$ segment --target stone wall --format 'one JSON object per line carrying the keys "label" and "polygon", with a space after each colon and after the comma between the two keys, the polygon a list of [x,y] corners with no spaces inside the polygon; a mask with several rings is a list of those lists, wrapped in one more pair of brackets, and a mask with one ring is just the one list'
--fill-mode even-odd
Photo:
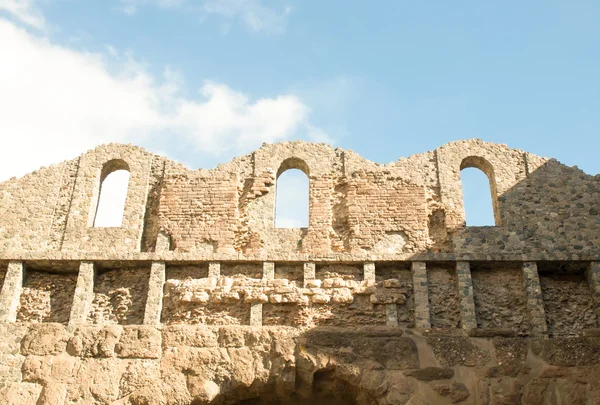
{"label": "stone wall", "polygon": [[[600,197],[600,177],[589,175],[551,159],[541,158],[525,152],[477,140],[454,142],[427,153],[416,155],[385,165],[370,162],[351,152],[321,144],[294,142],[265,145],[256,151],[211,170],[193,170],[130,145],[103,145],[79,157],[0,184],[0,253],[8,259],[19,259],[26,252],[39,261],[64,257],[104,259],[124,258],[129,253],[146,260],[182,258],[201,260],[260,260],[303,261],[309,255],[339,262],[363,259],[407,260],[416,257],[422,260],[453,260],[455,254],[471,260],[595,260],[599,255],[600,216],[597,202]],[[275,188],[278,176],[290,167],[303,170],[309,178],[309,225],[307,229],[274,229]],[[481,189],[484,194],[491,191],[496,227],[465,227],[460,178],[460,169],[474,167],[484,171],[490,180],[490,188]],[[126,169],[131,174],[122,226],[115,228],[92,227],[102,181],[111,170]]]}
{"label": "stone wall", "polygon": [[64,324],[68,324],[73,297],[75,290],[77,278],[77,273],[55,273],[47,271],[32,270],[28,270],[23,284],[17,316],[17,320],[23,322],[54,322]]}
{"label": "stone wall", "polygon": [[59,324],[36,324],[29,326],[2,323],[0,330],[6,338],[12,354],[1,357],[0,402],[8,404],[161,404],[178,405],[201,404],[288,404],[307,405],[313,403],[352,404],[530,404],[583,405],[600,403],[600,387],[597,383],[600,360],[600,341],[588,338],[556,339],[524,338],[473,338],[429,333],[418,335],[387,328],[342,328],[318,327],[306,332],[284,327],[196,326],[172,325],[160,329],[144,326],[128,326],[82,327],[70,330]]}
{"label": "stone wall", "polygon": [[[192,170],[130,145],[103,145],[75,159],[0,184],[0,404],[216,405],[225,404],[356,404],[360,405],[497,404],[600,405],[600,215],[600,177],[501,145],[472,140],[456,142],[385,165],[370,162],[354,153],[321,144],[287,142],[269,145],[210,170]],[[275,188],[279,175],[289,168],[302,170],[309,178],[309,227],[301,229],[274,229]],[[465,227],[459,170],[476,167],[488,175],[496,226]],[[93,223],[102,180],[116,168],[131,172],[122,227],[96,228]]]}

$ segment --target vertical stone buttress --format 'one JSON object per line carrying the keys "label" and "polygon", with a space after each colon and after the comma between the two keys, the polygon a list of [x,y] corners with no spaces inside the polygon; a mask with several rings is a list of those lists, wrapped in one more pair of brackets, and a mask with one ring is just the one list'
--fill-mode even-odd
{"label": "vertical stone buttress", "polygon": [[[258,327],[262,326],[262,319],[263,303],[252,303],[250,309],[250,325],[253,326]],[[275,275],[275,264],[272,262],[263,262],[263,279],[268,280],[273,280]]]}
{"label": "vertical stone buttress", "polygon": [[597,322],[597,326],[600,327],[600,262],[596,261],[591,262],[587,272],[587,276],[589,284],[591,289],[594,305],[595,305]]}
{"label": "vertical stone buttress", "polygon": [[209,263],[208,272],[208,277],[211,278],[213,277],[216,278],[220,277],[220,262],[211,262]]}
{"label": "vertical stone buttress", "polygon": [[151,266],[148,291],[143,323],[144,325],[158,326],[160,325],[163,299],[163,292],[166,279],[166,269],[165,262],[153,262]]}
{"label": "vertical stone buttress", "polygon": [[80,263],[79,271],[69,319],[69,326],[74,327],[82,325],[86,323],[87,318],[94,296],[94,275],[95,277],[94,263],[85,261]]}
{"label": "vertical stone buttress", "polygon": [[428,285],[426,263],[424,262],[412,262],[411,267],[413,286],[415,328],[421,328],[425,329],[431,327],[428,291]]}
{"label": "vertical stone buttress", "polygon": [[456,265],[457,282],[461,319],[461,328],[468,330],[477,328],[476,315],[475,309],[473,287],[470,268],[470,263],[465,261],[458,261]]}
{"label": "vertical stone buttress", "polygon": [[547,326],[540,283],[537,266],[537,262],[524,262],[522,265],[524,286],[527,298],[527,304],[530,320],[530,328],[532,336],[547,335]]}
{"label": "vertical stone buttress", "polygon": [[22,262],[9,262],[6,274],[0,295],[0,322],[15,322],[24,279],[24,267]]}
{"label": "vertical stone buttress", "polygon": [[391,304],[386,304],[386,325],[390,327],[394,327],[398,326],[398,314],[397,305],[398,304],[395,303]]}
{"label": "vertical stone buttress", "polygon": [[307,281],[311,281],[315,279],[316,275],[315,267],[315,263],[309,262],[305,263],[304,262],[303,280],[304,286],[306,289]]}
{"label": "vertical stone buttress", "polygon": [[369,283],[369,284],[373,283],[374,285],[376,281],[375,264],[376,263],[371,262],[365,262],[363,268],[363,279]]}
{"label": "vertical stone buttress", "polygon": [[275,266],[273,262],[264,262],[263,265],[263,279],[271,280],[275,278]]}

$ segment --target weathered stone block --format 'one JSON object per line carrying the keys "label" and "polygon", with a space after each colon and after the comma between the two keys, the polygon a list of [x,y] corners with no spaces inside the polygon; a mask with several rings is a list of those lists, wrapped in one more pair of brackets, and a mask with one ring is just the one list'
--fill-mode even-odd
{"label": "weathered stone block", "polygon": [[70,336],[65,327],[60,324],[41,323],[32,325],[27,333],[24,337],[21,343],[21,353],[25,355],[37,355],[41,356],[48,355],[56,355],[65,352]]}
{"label": "weathered stone block", "polygon": [[119,341],[115,347],[115,352],[119,358],[160,358],[161,354],[161,335],[160,330],[150,326],[139,326],[125,326],[120,337]]}
{"label": "weathered stone block", "polygon": [[118,325],[110,325],[103,327],[81,327],[75,330],[73,336],[69,341],[67,350],[72,356],[89,357],[111,357],[115,356],[115,347],[120,338],[123,328]]}

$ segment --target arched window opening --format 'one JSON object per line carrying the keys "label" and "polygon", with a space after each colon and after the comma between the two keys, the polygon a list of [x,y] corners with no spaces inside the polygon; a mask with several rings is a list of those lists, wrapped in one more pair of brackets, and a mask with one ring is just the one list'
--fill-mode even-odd
{"label": "arched window opening", "polygon": [[309,180],[304,171],[296,168],[290,168],[281,170],[276,183],[275,225],[275,228],[307,228],[309,224]]}
{"label": "arched window opening", "polygon": [[96,208],[93,224],[94,227],[121,227],[124,212],[130,174],[128,166],[123,161],[111,161],[105,165],[101,177],[100,187],[98,201]]}
{"label": "arched window opening", "polygon": [[482,158],[476,157],[470,157],[463,160],[461,167],[461,174],[460,174],[462,186],[466,225],[469,226],[492,226],[501,224],[497,205],[496,186],[493,168],[489,162]]}

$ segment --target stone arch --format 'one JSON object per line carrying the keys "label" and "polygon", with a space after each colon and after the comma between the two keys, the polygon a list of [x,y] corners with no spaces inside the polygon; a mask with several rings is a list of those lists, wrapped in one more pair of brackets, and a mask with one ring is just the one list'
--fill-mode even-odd
{"label": "stone arch", "polygon": [[[493,165],[489,161],[482,157],[478,156],[466,156],[461,162],[460,167],[460,171],[469,168],[474,168],[479,170],[487,176],[489,183],[489,187],[491,198],[495,226],[499,226],[501,223],[501,217],[498,202],[498,191],[495,173]],[[461,194],[462,192],[462,186],[461,188]],[[464,200],[464,194],[463,196],[463,202]]]}
{"label": "stone arch", "polygon": [[[292,157],[282,161],[276,174],[275,191],[274,218],[274,228],[307,228],[309,224],[310,212],[310,170],[308,164],[303,160],[296,157]],[[286,203],[290,203],[289,199],[289,195],[281,195],[280,181],[288,181],[289,179],[280,179],[280,176],[289,171],[298,171],[303,173],[306,178],[306,186],[304,186],[304,178],[301,180],[303,184],[300,185],[300,189],[294,191],[299,192],[300,201],[297,208],[300,212],[295,212],[289,220],[297,221],[297,225],[290,222],[285,223],[283,218],[278,217],[278,205],[282,208]],[[286,188],[284,192],[289,193],[292,191]]]}
{"label": "stone arch", "polygon": [[[90,222],[93,227],[110,227],[114,226],[118,227],[122,226],[122,222],[125,211],[126,198],[128,191],[131,172],[129,165],[123,159],[113,159],[106,162],[101,169],[99,182],[96,197],[94,203],[93,215]],[[116,183],[114,176],[120,173],[124,176],[126,171],[126,183],[124,191],[122,188],[123,184]],[[111,196],[119,199],[117,207],[111,207],[115,212],[106,212],[110,209],[109,205]],[[98,222],[98,218],[104,218],[108,220],[108,225]]]}
{"label": "stone arch", "polygon": [[295,169],[300,170],[308,177],[310,177],[310,169],[307,163],[303,160],[299,158],[295,157],[291,157],[286,159],[282,161],[279,168],[277,172],[277,178],[286,171],[291,169]]}

